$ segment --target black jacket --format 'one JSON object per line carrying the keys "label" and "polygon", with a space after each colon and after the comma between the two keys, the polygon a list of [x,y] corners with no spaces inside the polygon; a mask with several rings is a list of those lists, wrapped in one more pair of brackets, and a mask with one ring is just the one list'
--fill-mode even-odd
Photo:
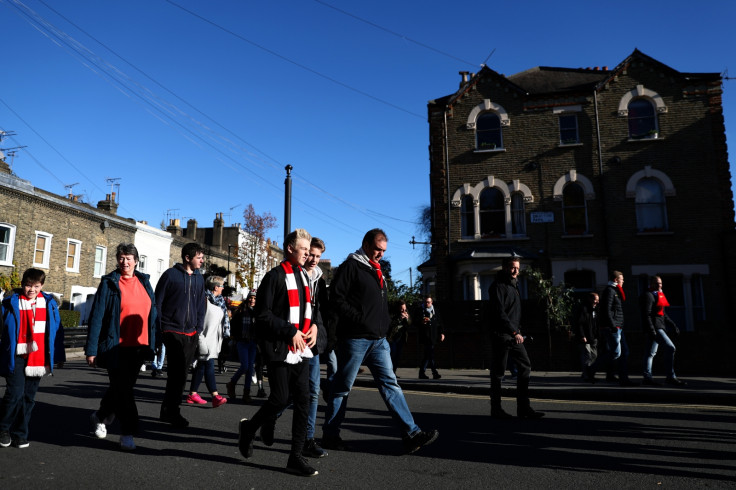
{"label": "black jacket", "polygon": [[[444,333],[443,325],[440,317],[437,313],[436,308],[434,314],[430,316],[423,305],[419,311],[418,329],[419,333],[419,342],[426,345],[434,345],[440,342],[440,338]],[[425,324],[424,319],[424,318],[430,317],[429,322]]]}
{"label": "black jacket", "polygon": [[195,332],[201,332],[204,326],[204,318],[207,307],[205,296],[205,286],[203,277],[198,269],[189,275],[185,269],[180,263],[164,272],[156,285],[155,294],[159,332],[173,332],[187,334]]}
{"label": "black jacket", "polygon": [[231,338],[237,341],[248,342],[256,339],[256,330],[255,309],[245,305],[243,308],[237,308],[233,315],[231,323]]}
{"label": "black jacket", "polygon": [[654,292],[648,291],[641,296],[640,300],[642,319],[642,324],[645,331],[652,337],[656,336],[656,329],[666,329],[668,326],[674,330],[676,334],[680,332],[673,320],[668,316],[664,310],[662,316],[658,315],[656,306],[657,302],[656,296]]}
{"label": "black jacket", "polygon": [[491,332],[497,335],[506,335],[513,336],[517,333],[520,333],[521,309],[521,302],[516,280],[511,277],[507,272],[501,270],[497,275],[495,280],[489,288],[489,297],[491,308]]}
{"label": "black jacket", "polygon": [[[579,343],[596,344],[598,335],[597,318],[595,310],[587,303],[581,303],[575,311],[572,318],[573,326],[573,332]],[[587,342],[582,342],[584,337]]]}
{"label": "black jacket", "polygon": [[333,316],[337,323],[335,330],[338,338],[349,338],[378,339],[386,337],[389,330],[390,319],[387,300],[386,281],[381,286],[376,272],[369,265],[357,260],[351,256],[341,264],[335,273],[330,289],[330,300]]}
{"label": "black jacket", "polygon": [[602,292],[600,296],[600,326],[604,328],[622,328],[624,324],[623,303],[618,288],[609,284]]}

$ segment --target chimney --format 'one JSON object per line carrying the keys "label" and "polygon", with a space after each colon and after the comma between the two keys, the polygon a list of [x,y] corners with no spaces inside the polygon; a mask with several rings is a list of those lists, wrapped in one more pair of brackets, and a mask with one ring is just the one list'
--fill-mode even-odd
{"label": "chimney", "polygon": [[97,207],[99,210],[107,212],[116,215],[117,211],[118,205],[114,200],[114,193],[112,200],[110,194],[106,194],[106,199],[98,202]]}
{"label": "chimney", "polygon": [[170,219],[170,223],[168,227],[167,225],[166,231],[170,233],[175,236],[183,236],[183,232],[181,227],[180,226],[180,220],[178,219]]}
{"label": "chimney", "polygon": [[197,234],[197,221],[192,218],[187,221],[186,237],[194,241],[197,241],[196,232]]}
{"label": "chimney", "polygon": [[213,231],[212,246],[218,248],[222,249],[223,242],[224,222],[222,217],[224,213],[216,213],[216,217],[213,223]]}
{"label": "chimney", "polygon": [[469,72],[467,71],[460,71],[459,74],[461,75],[462,79],[460,86],[461,87],[469,81]]}

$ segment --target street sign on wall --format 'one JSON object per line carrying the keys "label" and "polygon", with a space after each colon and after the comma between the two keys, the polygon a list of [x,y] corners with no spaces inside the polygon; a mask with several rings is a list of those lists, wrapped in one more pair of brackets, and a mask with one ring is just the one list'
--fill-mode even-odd
{"label": "street sign on wall", "polygon": [[554,223],[554,212],[531,212],[530,217],[531,223]]}

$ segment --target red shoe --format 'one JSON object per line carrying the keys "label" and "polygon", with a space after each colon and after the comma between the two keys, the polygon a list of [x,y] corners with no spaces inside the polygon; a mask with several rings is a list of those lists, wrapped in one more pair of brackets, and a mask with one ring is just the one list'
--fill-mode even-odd
{"label": "red shoe", "polygon": [[213,398],[212,402],[213,408],[216,408],[227,403],[227,399],[224,397],[218,394]]}
{"label": "red shoe", "polygon": [[194,393],[187,396],[186,402],[189,404],[205,404],[207,403],[198,393]]}

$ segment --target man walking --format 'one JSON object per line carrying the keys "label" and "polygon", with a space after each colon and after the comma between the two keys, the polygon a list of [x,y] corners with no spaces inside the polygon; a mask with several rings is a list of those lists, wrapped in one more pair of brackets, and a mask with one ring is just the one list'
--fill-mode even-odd
{"label": "man walking", "polygon": [[419,328],[420,341],[424,344],[424,350],[423,359],[421,363],[418,378],[421,379],[429,379],[426,373],[426,368],[430,368],[434,379],[440,379],[441,377],[436,368],[434,356],[434,347],[437,342],[443,342],[445,338],[442,324],[439,317],[435,311],[432,298],[427,296],[421,309],[422,319]]}
{"label": "man walking", "polygon": [[497,419],[508,419],[513,417],[503,410],[501,403],[501,383],[509,355],[518,365],[517,384],[517,417],[527,419],[538,419],[544,416],[543,412],[536,411],[531,408],[528,392],[531,364],[523,344],[525,339],[520,330],[521,306],[518,284],[518,275],[520,271],[520,262],[517,256],[503,258],[502,267],[489,289],[489,298],[491,305],[491,393],[491,417]]}
{"label": "man walking", "polygon": [[288,406],[290,393],[293,401],[292,437],[290,454],[286,470],[301,476],[313,476],[319,473],[308,464],[303,454],[306,439],[309,399],[309,359],[313,357],[311,350],[317,340],[317,327],[311,323],[312,314],[309,281],[303,269],[309,254],[311,237],[305,229],[297,229],[286,236],[284,246],[285,260],[266,274],[259,288],[256,306],[256,323],[264,360],[268,365],[270,396],[250,421],[243,417],[239,424],[239,452],[246,458],[252,457],[255,434],[260,427],[261,440],[267,446],[274,444],[274,429],[276,418]]}
{"label": "man walking", "polygon": [[598,333],[597,320],[597,309],[599,302],[599,295],[594,292],[590,292],[582,303],[578,306],[573,315],[572,319],[574,332],[579,348],[582,371],[582,380],[595,384],[595,374],[593,366],[596,364],[597,354]]}
{"label": "man walking", "polygon": [[345,450],[345,446],[340,436],[340,427],[345,417],[348,397],[361,364],[366,365],[370,369],[379,391],[392,417],[399,425],[407,453],[412,453],[436,440],[438,430],[424,432],[416,425],[393,371],[389,345],[386,339],[390,321],[387,299],[387,287],[379,262],[386,250],[388,239],[385,232],[377,228],[367,232],[363,238],[362,247],[348,257],[337,270],[330,288],[330,297],[333,316],[337,317],[336,333],[338,338],[337,353],[338,367],[327,402],[323,431],[322,446],[327,449]]}
{"label": "man walking", "polygon": [[[618,382],[622,386],[636,386],[637,384],[629,379],[627,362],[629,350],[623,330],[624,324],[623,303],[626,298],[623,288],[624,280],[623,272],[613,270],[611,274],[610,281],[601,294],[600,308],[601,312],[600,319],[602,330],[602,335],[606,341],[606,359],[608,363],[606,380],[610,382]],[[618,371],[618,379],[613,372]]]}
{"label": "man walking", "polygon": [[204,250],[198,243],[188,243],[181,250],[182,262],[164,272],[157,284],[155,292],[156,307],[158,312],[158,330],[162,337],[168,358],[168,374],[164,397],[160,412],[160,419],[182,429],[190,424],[180,413],[180,406],[187,376],[188,367],[192,363],[198,343],[198,337],[203,328],[206,305],[204,280],[199,271],[204,261]]}
{"label": "man walking", "polygon": [[[687,384],[676,376],[674,368],[674,359],[676,348],[670,337],[679,335],[679,330],[677,326],[665,312],[665,308],[670,305],[663,292],[661,276],[651,276],[649,290],[643,294],[640,302],[641,306],[642,321],[645,330],[648,335],[649,344],[645,356],[645,367],[643,381],[643,385],[658,385],[653,379],[652,372],[653,360],[661,346],[665,361],[666,383],[677,386],[681,386]],[[671,333],[668,334],[668,327]]]}

